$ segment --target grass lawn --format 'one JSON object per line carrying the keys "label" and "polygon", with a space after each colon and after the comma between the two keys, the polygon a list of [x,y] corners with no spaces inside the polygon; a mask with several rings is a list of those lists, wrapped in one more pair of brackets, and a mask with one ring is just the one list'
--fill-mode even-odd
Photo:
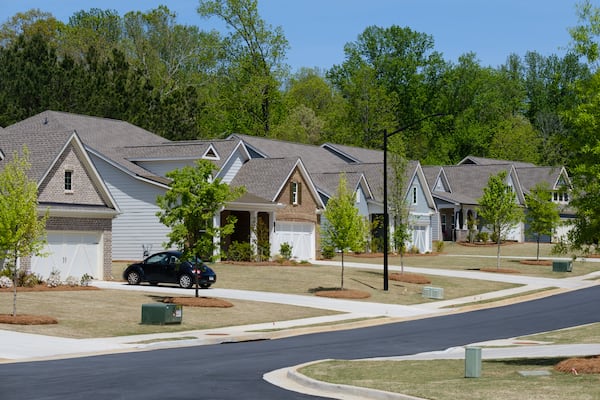
{"label": "grass lawn", "polygon": [[[464,360],[450,360],[352,361],[336,360],[310,365],[301,369],[300,372],[315,379],[333,383],[353,385],[406,394],[423,398],[442,400],[489,400],[502,399],[513,400],[532,399],[559,400],[567,398],[576,398],[580,400],[600,400],[600,388],[598,384],[598,375],[590,374],[567,374],[553,370],[553,366],[565,358],[515,358],[513,359],[482,360],[481,378],[464,378]],[[520,339],[564,344],[600,342],[600,322],[588,325],[521,337]],[[551,375],[522,377],[519,371],[547,371]]]}
{"label": "grass lawn", "polygon": [[[495,269],[497,247],[493,246],[466,246],[451,242],[445,242],[443,252],[435,255],[404,255],[404,267],[435,268],[464,270]],[[522,264],[521,259],[536,260],[536,243],[509,243],[501,246],[500,268],[514,270],[525,275],[555,278],[562,278],[587,274],[596,271],[600,268],[600,263],[575,261],[572,272],[552,272],[552,265],[544,266]],[[383,265],[383,257],[373,257],[362,255],[345,255],[345,261]],[[540,244],[540,257],[561,258],[570,257],[570,255],[555,256],[551,254],[553,244]],[[390,267],[399,267],[401,263],[400,257],[396,255],[390,255],[388,259]],[[339,255],[334,260],[340,261]]]}
{"label": "grass lawn", "polygon": [[[313,378],[334,383],[348,384],[405,394],[422,398],[441,400],[494,400],[498,399],[515,400],[531,399],[560,400],[567,398],[575,398],[579,400],[596,400],[600,398],[600,387],[598,383],[598,375],[575,375],[552,371],[552,367],[564,358],[518,359],[482,360],[481,378],[464,378],[464,360],[404,361],[333,361],[316,364],[303,368],[301,372]],[[536,376],[522,377],[518,371],[550,371],[550,376]]]}
{"label": "grass lawn", "polygon": [[[336,312],[311,308],[236,300],[229,301],[235,305],[229,308],[183,307],[182,324],[162,325],[141,325],[141,304],[158,302],[163,298],[155,294],[134,292],[119,290],[89,290],[85,291],[61,291],[23,292],[17,294],[17,314],[50,315],[58,320],[58,324],[48,325],[24,325],[0,324],[1,329],[63,337],[84,338],[106,337],[206,329],[240,325],[296,319],[335,314]],[[3,291],[0,295],[0,309],[7,313],[12,312],[12,293]],[[194,296],[193,291],[184,291],[188,296]]]}

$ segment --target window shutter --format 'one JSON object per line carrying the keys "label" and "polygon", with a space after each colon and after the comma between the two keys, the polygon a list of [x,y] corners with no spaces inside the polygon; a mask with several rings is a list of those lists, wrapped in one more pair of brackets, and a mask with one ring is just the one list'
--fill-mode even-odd
{"label": "window shutter", "polygon": [[294,190],[295,184],[294,182],[290,182],[290,197],[289,202],[292,206],[294,203]]}
{"label": "window shutter", "polygon": [[298,182],[297,185],[297,196],[299,206],[301,203],[302,205],[302,187],[301,182]]}

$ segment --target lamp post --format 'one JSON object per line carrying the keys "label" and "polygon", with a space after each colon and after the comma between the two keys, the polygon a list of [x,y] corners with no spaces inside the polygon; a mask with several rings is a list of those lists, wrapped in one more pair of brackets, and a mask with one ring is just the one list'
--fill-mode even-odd
{"label": "lamp post", "polygon": [[396,130],[389,133],[385,129],[383,132],[383,145],[384,149],[383,162],[383,198],[383,223],[384,227],[383,238],[384,243],[383,250],[383,276],[384,274],[383,290],[387,291],[389,287],[388,270],[389,235],[389,221],[387,191],[387,150],[388,138],[394,135],[412,127],[417,124],[423,121],[431,118],[446,115],[444,114],[437,113],[426,116]]}

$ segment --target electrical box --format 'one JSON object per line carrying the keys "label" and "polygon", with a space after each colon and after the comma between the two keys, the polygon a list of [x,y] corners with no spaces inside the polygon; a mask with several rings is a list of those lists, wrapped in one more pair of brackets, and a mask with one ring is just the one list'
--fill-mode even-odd
{"label": "electrical box", "polygon": [[482,360],[481,351],[482,349],[478,347],[465,347],[465,378],[479,378],[481,375]]}
{"label": "electrical box", "polygon": [[444,289],[439,287],[428,286],[424,286],[422,292],[422,297],[434,299],[443,299],[444,297]]}
{"label": "electrical box", "polygon": [[554,260],[552,263],[553,272],[572,272],[572,262],[570,261],[566,261]]}
{"label": "electrical box", "polygon": [[141,324],[148,324],[161,325],[168,324],[181,324],[182,320],[183,308],[181,305],[161,303],[152,303],[148,304],[143,304],[141,312]]}

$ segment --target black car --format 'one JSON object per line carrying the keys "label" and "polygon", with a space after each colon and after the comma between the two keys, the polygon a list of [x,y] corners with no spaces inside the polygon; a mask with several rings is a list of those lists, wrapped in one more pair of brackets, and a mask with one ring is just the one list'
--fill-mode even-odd
{"label": "black car", "polygon": [[136,285],[142,282],[148,282],[154,285],[161,283],[176,283],[183,288],[191,288],[196,284],[196,275],[198,279],[198,285],[202,288],[207,288],[216,282],[216,275],[214,271],[203,263],[200,259],[192,259],[188,260],[182,259],[183,254],[179,251],[172,250],[153,254],[142,261],[142,262],[131,264],[126,268],[123,274],[123,278],[131,285]]}

